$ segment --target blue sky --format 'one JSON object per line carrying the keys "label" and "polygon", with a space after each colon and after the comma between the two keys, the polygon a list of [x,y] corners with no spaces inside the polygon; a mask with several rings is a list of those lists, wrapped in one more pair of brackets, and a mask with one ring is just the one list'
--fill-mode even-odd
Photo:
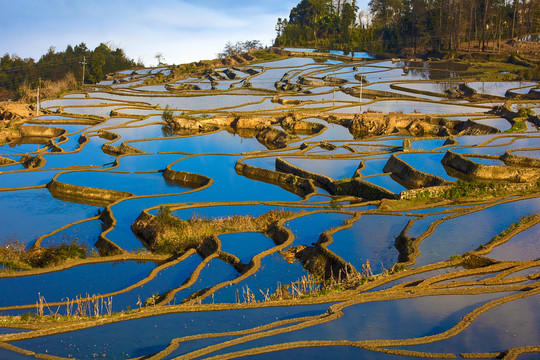
{"label": "blue sky", "polygon": [[[264,45],[270,45],[275,35],[274,28],[278,17],[286,18],[292,8],[301,0],[153,0],[0,0],[0,7],[2,14],[2,27],[0,31],[0,56],[6,53],[15,54],[23,58],[30,57],[38,59],[52,46],[62,52],[68,44],[76,45],[84,41],[91,50],[102,42],[110,42],[126,51],[127,56],[135,60],[141,60],[147,65],[155,65],[155,53],[162,52],[165,62],[177,64],[205,59],[214,59],[228,41],[260,40]],[[366,9],[368,0],[361,0],[357,3],[361,9]]]}

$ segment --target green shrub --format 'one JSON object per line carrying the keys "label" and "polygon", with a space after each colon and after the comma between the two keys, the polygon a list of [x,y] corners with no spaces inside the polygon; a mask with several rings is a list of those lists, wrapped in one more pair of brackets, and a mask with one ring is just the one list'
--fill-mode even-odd
{"label": "green shrub", "polygon": [[517,113],[519,118],[527,118],[534,115],[534,113],[532,109],[528,107],[522,107],[520,108],[519,108]]}

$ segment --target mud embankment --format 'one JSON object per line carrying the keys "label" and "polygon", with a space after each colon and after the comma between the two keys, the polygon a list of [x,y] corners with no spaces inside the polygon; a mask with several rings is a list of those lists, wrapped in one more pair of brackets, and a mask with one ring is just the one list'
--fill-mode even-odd
{"label": "mud embankment", "polygon": [[394,154],[393,154],[388,161],[383,169],[383,172],[389,173],[398,178],[403,185],[408,188],[419,188],[444,185],[448,185],[449,182],[437,176],[417,170]]}
{"label": "mud embankment", "polygon": [[287,115],[278,117],[238,116],[215,116],[210,118],[180,117],[175,117],[171,120],[167,121],[167,126],[174,131],[184,131],[207,132],[222,130],[226,130],[232,133],[237,133],[242,136],[251,137],[255,137],[258,141],[269,149],[278,149],[287,147],[289,143],[299,139],[297,134],[311,135],[320,132],[324,127],[323,125],[303,120],[294,116]]}
{"label": "mud embankment", "polygon": [[300,196],[305,197],[316,192],[316,188],[312,181],[292,174],[280,172],[252,166],[239,161],[236,163],[235,168],[237,174],[241,175],[253,180],[260,181],[279,186],[284,189]]}
{"label": "mud embankment", "polygon": [[327,176],[305,170],[299,167],[295,166],[280,158],[276,158],[276,169],[281,172],[291,175],[311,180],[315,182],[315,184],[324,189],[333,195],[352,196],[368,200],[378,200],[384,198],[395,199],[399,196],[381,187],[358,178],[353,178],[341,180],[335,180]]}
{"label": "mud embankment", "polygon": [[540,178],[540,173],[538,169],[524,168],[513,166],[491,165],[485,165],[477,163],[470,159],[459,154],[448,151],[442,160],[442,164],[446,167],[452,169],[458,177],[468,181],[473,180],[494,181],[505,181],[523,183],[528,183],[536,181]]}
{"label": "mud embankment", "polygon": [[28,137],[32,138],[42,137],[50,139],[59,137],[65,134],[66,130],[61,128],[41,126],[21,126],[20,131],[21,137]]}
{"label": "mud embankment", "polygon": [[125,198],[132,197],[132,193],[107,189],[97,188],[62,183],[54,179],[46,185],[52,196],[59,199],[71,202],[81,203],[98,206],[105,206]]}
{"label": "mud embankment", "polygon": [[277,171],[290,174],[306,179],[314,180],[317,184],[323,188],[331,193],[335,193],[336,189],[333,179],[327,176],[311,172],[303,169],[299,167],[293,165],[286,161],[281,158],[276,158],[276,162],[275,166]]}
{"label": "mud embankment", "polygon": [[421,114],[385,113],[365,113],[361,114],[357,114],[352,117],[346,115],[342,116],[337,115],[333,115],[327,118],[327,121],[339,124],[347,128],[357,138],[376,135],[378,136],[391,134],[398,135],[405,135],[422,136],[429,135],[441,137],[456,135],[462,136],[467,135],[474,135],[499,132],[496,128],[470,121],[466,122]]}
{"label": "mud embankment", "polygon": [[367,200],[395,199],[399,199],[399,194],[395,194],[392,192],[380,186],[371,183],[360,178],[350,178],[352,179],[339,180],[335,182],[336,190],[335,195],[353,196]]}
{"label": "mud embankment", "polygon": [[199,174],[177,171],[171,169],[168,167],[163,173],[163,177],[167,180],[175,183],[183,187],[194,189],[206,186],[211,183],[212,179],[208,177]]}
{"label": "mud embankment", "polygon": [[7,165],[13,165],[18,163],[18,162],[12,159],[3,157],[0,156],[0,166]]}
{"label": "mud embankment", "polygon": [[500,158],[508,165],[512,165],[516,166],[525,167],[540,168],[540,159],[536,158],[518,155],[515,155],[514,152],[521,151],[540,150],[540,148],[535,148],[531,149],[514,149],[506,151],[504,155]]}

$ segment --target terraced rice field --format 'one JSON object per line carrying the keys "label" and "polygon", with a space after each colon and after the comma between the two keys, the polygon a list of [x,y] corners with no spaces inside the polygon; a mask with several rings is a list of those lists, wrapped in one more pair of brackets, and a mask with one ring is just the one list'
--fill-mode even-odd
{"label": "terraced rice field", "polygon": [[[33,135],[0,147],[0,209],[3,249],[48,248],[75,242],[84,245],[88,256],[42,269],[14,270],[6,255],[0,262],[0,359],[46,358],[169,359],[210,358],[411,359],[415,358],[540,359],[540,201],[538,188],[540,139],[538,115],[525,119],[526,131],[512,132],[513,119],[492,109],[505,103],[508,90],[524,94],[539,83],[471,83],[475,96],[454,96],[462,81],[460,66],[383,61],[355,58],[333,60],[308,57],[309,53],[283,60],[219,69],[207,77],[189,78],[171,86],[144,84],[167,68],[126,71],[123,78],[87,88],[85,92],[40,103],[45,114],[26,121]],[[149,224],[166,212],[184,228],[209,225],[186,249],[158,249],[160,235],[151,237]],[[391,128],[383,133],[354,131],[354,118],[366,113],[404,117],[428,114],[437,132],[421,124]],[[461,197],[450,190],[458,183],[482,184]],[[248,221],[277,213],[275,221],[248,229]],[[172,111],[177,127],[164,122],[164,111]],[[253,125],[240,127],[240,119],[259,119]],[[31,167],[20,161],[24,154],[34,159]],[[527,104],[538,106],[538,100],[526,100]],[[234,120],[217,124],[216,118]]]}

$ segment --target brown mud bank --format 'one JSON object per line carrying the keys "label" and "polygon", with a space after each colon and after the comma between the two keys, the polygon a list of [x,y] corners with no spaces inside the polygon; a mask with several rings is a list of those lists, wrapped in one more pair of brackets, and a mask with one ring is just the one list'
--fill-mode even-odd
{"label": "brown mud bank", "polygon": [[60,136],[56,133],[63,130],[56,128],[32,129],[35,127],[22,126],[24,122],[32,118],[37,114],[35,105],[31,105],[26,103],[9,101],[5,101],[0,103],[0,144],[7,143],[18,140],[22,137],[46,137],[50,138]]}
{"label": "brown mud bank", "polygon": [[536,168],[530,168],[506,165],[485,165],[477,163],[470,159],[454,152],[448,151],[442,160],[442,164],[447,168],[449,172],[464,180],[485,181],[502,181],[522,183],[535,183],[540,177],[540,171]]}
{"label": "brown mud bank", "polygon": [[486,134],[499,132],[498,130],[492,127],[470,121],[461,121],[421,114],[387,113],[376,113],[369,112],[361,114],[355,114],[333,115],[326,117],[326,121],[342,125],[350,130],[352,135],[358,138],[369,136],[394,134],[392,135],[421,136],[430,135],[442,137]]}
{"label": "brown mud bank", "polygon": [[305,197],[308,195],[316,193],[316,188],[314,183],[309,179],[297,176],[293,174],[256,167],[246,164],[240,161],[238,161],[235,166],[235,170],[237,174],[241,175],[253,180],[262,181],[270,184],[277,185],[284,189],[300,196]]}
{"label": "brown mud bank", "polygon": [[217,115],[210,118],[201,118],[190,116],[172,116],[168,118],[164,115],[164,119],[170,129],[174,132],[190,131],[203,132],[211,132],[219,130],[226,130],[233,133],[237,133],[242,136],[255,137],[258,141],[269,149],[278,149],[287,147],[288,144],[299,139],[298,135],[313,135],[318,133],[324,129],[323,125],[303,120],[303,119],[295,114],[287,114],[281,116],[273,117],[232,115],[226,116]]}
{"label": "brown mud bank", "polygon": [[134,196],[132,195],[134,194],[126,192],[106,189],[89,187],[69,184],[58,181],[55,177],[47,186],[48,189],[52,196],[58,199],[79,203],[81,202],[97,206],[106,206],[119,200]]}
{"label": "brown mud bank", "polygon": [[325,129],[324,125],[308,121],[303,118],[320,117],[328,122],[344,126],[356,139],[374,135],[437,136],[441,137],[490,134],[500,132],[496,128],[471,121],[461,121],[421,114],[387,113],[376,113],[368,112],[361,114],[337,114],[331,115],[320,113],[302,114],[292,113],[277,117],[249,116],[230,115],[226,117],[218,115],[208,118],[202,118],[183,116],[175,117],[165,120],[168,126],[173,132],[186,131],[209,132],[224,129],[231,132],[253,136],[269,149],[278,149],[287,147],[290,143],[299,140],[298,135],[316,135]]}

